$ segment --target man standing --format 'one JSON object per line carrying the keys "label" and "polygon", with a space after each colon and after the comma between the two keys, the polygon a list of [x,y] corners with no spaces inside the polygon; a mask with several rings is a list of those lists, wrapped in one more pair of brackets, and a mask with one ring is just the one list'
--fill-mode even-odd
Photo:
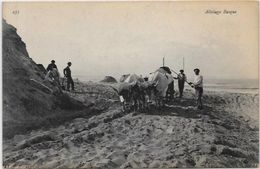
{"label": "man standing", "polygon": [[180,70],[180,73],[179,73],[177,78],[178,80],[179,96],[181,99],[183,95],[184,86],[185,82],[187,79],[186,75],[184,74],[184,70]]}
{"label": "man standing", "polygon": [[69,92],[70,88],[70,84],[73,91],[74,89],[74,84],[73,80],[71,76],[71,72],[70,67],[72,64],[71,62],[68,62],[68,66],[63,70],[64,75],[67,79],[67,89]]}
{"label": "man standing", "polygon": [[194,81],[193,83],[189,83],[194,89],[195,87],[195,93],[197,101],[197,105],[198,109],[203,109],[202,102],[203,86],[203,76],[199,74],[200,72],[200,71],[197,67],[195,70],[194,68],[195,78],[194,76]]}
{"label": "man standing", "polygon": [[57,67],[55,63],[55,60],[52,60],[50,64],[48,66],[46,70],[47,70],[47,72],[52,70],[52,68],[56,68],[57,70]]}

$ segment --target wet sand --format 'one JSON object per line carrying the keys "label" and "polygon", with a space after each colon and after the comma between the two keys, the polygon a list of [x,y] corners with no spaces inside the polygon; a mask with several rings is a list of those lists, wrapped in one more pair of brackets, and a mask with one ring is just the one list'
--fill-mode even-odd
{"label": "wet sand", "polygon": [[122,112],[119,101],[117,96],[109,85],[98,83],[81,83],[77,82],[75,86],[77,90],[73,93],[67,93],[72,97],[88,105],[90,104],[102,111],[90,117],[80,117],[55,127],[50,126],[21,135],[15,135],[14,138],[4,140],[3,147],[3,161],[6,168],[113,168],[158,168],[193,167],[257,167],[258,163],[259,144],[258,113],[258,102],[259,96],[254,94],[244,94],[213,92],[206,92],[203,98],[204,104],[204,110],[197,110],[195,104],[194,95],[191,90],[185,90],[183,99],[176,98],[174,102],[159,110],[155,108],[145,112]]}

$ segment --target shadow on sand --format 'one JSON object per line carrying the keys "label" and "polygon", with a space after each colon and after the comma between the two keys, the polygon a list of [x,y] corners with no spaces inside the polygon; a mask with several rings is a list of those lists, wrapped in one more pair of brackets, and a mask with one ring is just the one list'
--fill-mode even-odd
{"label": "shadow on sand", "polygon": [[207,115],[212,119],[217,119],[217,118],[214,114],[218,112],[214,109],[214,108],[207,105],[204,105],[202,110],[199,110],[197,109],[195,101],[192,99],[181,99],[183,100],[177,99],[174,102],[166,104],[165,107],[159,108],[155,107],[155,105],[151,105],[149,109],[145,111],[141,112],[142,113],[148,115],[170,116],[177,116],[186,118],[190,118],[197,119],[202,117],[203,116]]}

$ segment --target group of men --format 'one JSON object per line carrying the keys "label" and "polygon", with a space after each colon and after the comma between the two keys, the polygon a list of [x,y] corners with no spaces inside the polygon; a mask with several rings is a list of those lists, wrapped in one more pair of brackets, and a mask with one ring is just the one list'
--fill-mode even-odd
{"label": "group of men", "polygon": [[[182,98],[184,89],[185,83],[186,82],[193,88],[195,89],[195,93],[197,101],[197,105],[198,109],[203,109],[202,104],[203,84],[203,77],[204,76],[200,75],[200,71],[197,67],[194,71],[195,75],[194,80],[193,82],[187,82],[187,77],[184,73],[184,70],[180,70],[180,72],[177,77],[173,78],[178,80],[179,96],[181,98]],[[47,73],[45,79],[50,79],[58,85],[61,86],[60,82],[60,78],[58,70],[54,60],[52,60],[50,64],[48,66],[46,70],[47,70]],[[70,68],[72,64],[73,63],[69,62],[67,63],[67,67],[63,69],[63,74],[67,81],[67,85],[65,89],[69,91],[70,89],[74,90],[74,82],[71,75],[71,70]]]}
{"label": "group of men", "polygon": [[[53,59],[46,69],[47,71],[47,75],[46,73],[45,79],[50,79],[53,83],[54,81],[57,85],[61,86],[60,81],[60,77],[57,66],[55,63],[55,59],[54,61]],[[67,67],[63,69],[63,73],[65,78],[66,78],[67,82],[67,85],[65,89],[69,91],[70,91],[70,87],[72,91],[73,89],[74,91],[74,82],[71,75],[71,70],[70,68],[72,64],[73,63],[69,62],[67,63]]]}
{"label": "group of men", "polygon": [[177,78],[174,79],[178,79],[179,97],[181,98],[183,95],[184,85],[186,81],[191,87],[195,89],[195,94],[197,101],[197,108],[199,109],[203,109],[202,103],[203,87],[203,77],[204,76],[200,75],[200,71],[197,67],[196,69],[194,69],[195,76],[194,77],[194,81],[192,82],[187,82],[187,78],[185,74],[184,75],[184,70],[180,70],[180,72],[177,77]]}

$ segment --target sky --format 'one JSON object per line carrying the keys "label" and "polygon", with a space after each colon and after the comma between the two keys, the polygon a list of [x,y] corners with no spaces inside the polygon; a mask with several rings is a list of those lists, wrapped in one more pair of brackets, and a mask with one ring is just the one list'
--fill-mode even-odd
{"label": "sky", "polygon": [[[46,67],[54,58],[60,73],[68,61],[72,61],[72,75],[77,76],[90,76],[90,77],[111,75],[117,77],[123,74],[133,73],[146,75],[162,66],[162,58],[165,57],[165,65],[177,71],[183,68],[183,58],[185,59],[184,70],[188,77],[193,77],[193,68],[199,68],[204,78],[239,79],[258,78],[258,2],[187,2],[174,1],[170,2],[48,2],[3,2],[3,18],[10,24],[16,27],[18,33],[26,44],[29,55],[36,63],[41,63]],[[224,14],[223,10],[236,11],[236,14]],[[221,11],[221,14],[207,13],[206,11]]]}

